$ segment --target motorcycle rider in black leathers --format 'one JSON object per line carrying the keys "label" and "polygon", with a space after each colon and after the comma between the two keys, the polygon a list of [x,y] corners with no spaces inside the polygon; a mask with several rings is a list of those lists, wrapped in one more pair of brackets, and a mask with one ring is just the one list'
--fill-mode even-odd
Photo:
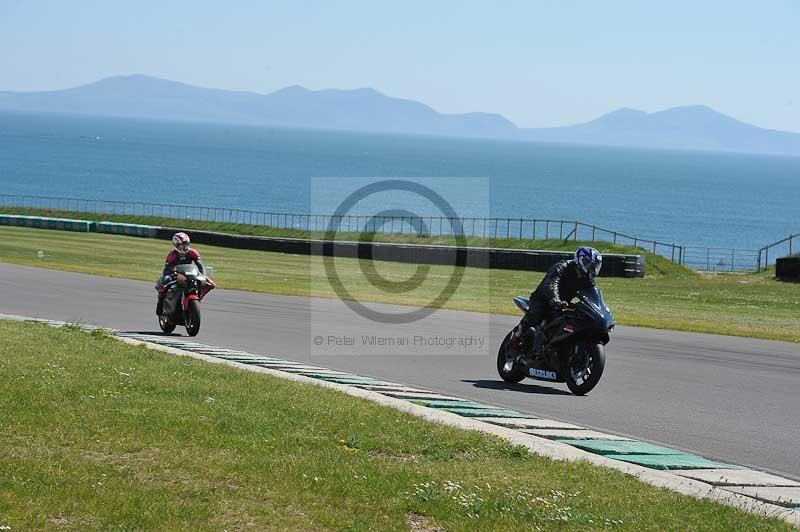
{"label": "motorcycle rider in black leathers", "polygon": [[599,274],[602,263],[602,256],[595,248],[582,246],[576,250],[573,260],[563,260],[553,265],[535,290],[531,293],[528,311],[512,334],[512,341],[516,341],[519,346],[528,344],[531,327],[535,329],[533,340],[534,344],[533,352],[538,353],[541,348],[542,335],[541,326],[543,320],[549,319],[568,306],[570,300],[574,298],[580,289],[595,287],[595,276]]}

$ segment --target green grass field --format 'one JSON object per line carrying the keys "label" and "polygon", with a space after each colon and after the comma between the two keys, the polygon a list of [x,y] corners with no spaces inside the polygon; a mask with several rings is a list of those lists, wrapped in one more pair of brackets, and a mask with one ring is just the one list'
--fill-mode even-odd
{"label": "green grass field", "polygon": [[[774,281],[774,271],[756,274],[676,275],[649,275],[643,279],[601,278],[599,283],[620,324],[795,341],[800,341],[797,312],[800,307],[800,284]],[[120,236],[2,227],[0,231],[0,261],[55,269],[136,279],[154,282],[158,276],[165,256],[171,247],[170,242]],[[224,288],[303,296],[336,297],[320,258],[304,256],[200,246],[204,261],[215,268],[215,280]],[[363,262],[353,259],[336,259],[336,267],[342,282],[356,299],[410,305],[425,305],[439,294],[453,273],[453,267],[431,266],[423,283],[415,290],[398,294],[389,284],[411,278],[417,265],[377,262],[374,271],[362,270]],[[459,287],[444,308],[484,312],[517,314],[511,297],[527,293],[542,279],[543,273],[466,268]],[[44,251],[44,258],[38,258],[36,251]]]}
{"label": "green grass field", "polygon": [[122,344],[104,334],[0,320],[0,490],[0,526],[13,530],[417,530],[750,530],[790,530],[786,523],[754,516],[735,509],[651,487],[623,474],[582,463],[561,463],[538,457],[491,436],[441,426],[331,390]]}

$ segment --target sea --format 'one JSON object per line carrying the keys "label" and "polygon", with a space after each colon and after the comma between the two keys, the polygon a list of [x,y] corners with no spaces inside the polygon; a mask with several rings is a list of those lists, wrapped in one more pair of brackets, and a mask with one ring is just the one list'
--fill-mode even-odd
{"label": "sea", "polygon": [[[510,141],[284,128],[264,128],[228,125],[47,114],[0,113],[0,194],[11,194],[186,204],[272,212],[333,214],[354,191],[385,180],[421,183],[459,216],[576,220],[631,235],[692,246],[754,249],[800,231],[800,158],[710,152],[668,151],[573,145],[541,144]],[[380,212],[408,212],[422,216],[442,216],[442,203],[418,191],[385,187],[348,208],[351,214],[371,215]]]}

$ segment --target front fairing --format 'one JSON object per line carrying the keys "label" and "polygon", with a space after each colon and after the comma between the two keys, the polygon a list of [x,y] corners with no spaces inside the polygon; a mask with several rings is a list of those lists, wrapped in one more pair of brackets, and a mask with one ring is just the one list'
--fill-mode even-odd
{"label": "front fairing", "polygon": [[578,338],[586,338],[599,341],[604,344],[609,341],[609,332],[615,325],[614,317],[604,300],[601,291],[595,287],[579,291],[577,295],[579,302],[573,307],[548,325],[547,330],[551,343],[558,344],[567,340],[574,340]]}
{"label": "front fairing", "polygon": [[578,292],[577,296],[580,301],[576,309],[583,312],[596,320],[598,326],[602,327],[607,331],[611,330],[615,324],[613,314],[605,302],[601,290],[595,286],[591,288],[583,289]]}

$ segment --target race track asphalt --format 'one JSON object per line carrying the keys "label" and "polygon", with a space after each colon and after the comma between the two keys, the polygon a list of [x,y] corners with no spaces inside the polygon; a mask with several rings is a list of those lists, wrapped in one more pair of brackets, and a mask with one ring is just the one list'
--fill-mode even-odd
{"label": "race track asphalt", "polygon": [[[800,344],[618,326],[607,347],[607,369],[597,388],[584,398],[570,395],[564,385],[528,380],[516,386],[500,382],[495,369],[496,349],[508,329],[516,323],[516,317],[441,310],[420,321],[408,324],[375,323],[354,313],[339,300],[279,296],[217,289],[202,303],[203,320],[198,342],[287,358],[402,383],[651,442],[666,445],[723,462],[739,464],[800,480]],[[33,268],[0,263],[0,313],[95,324],[125,331],[159,332],[154,311],[155,292],[151,283]],[[407,307],[370,304],[373,309],[389,313],[405,312]],[[186,334],[181,326],[175,332]]]}

